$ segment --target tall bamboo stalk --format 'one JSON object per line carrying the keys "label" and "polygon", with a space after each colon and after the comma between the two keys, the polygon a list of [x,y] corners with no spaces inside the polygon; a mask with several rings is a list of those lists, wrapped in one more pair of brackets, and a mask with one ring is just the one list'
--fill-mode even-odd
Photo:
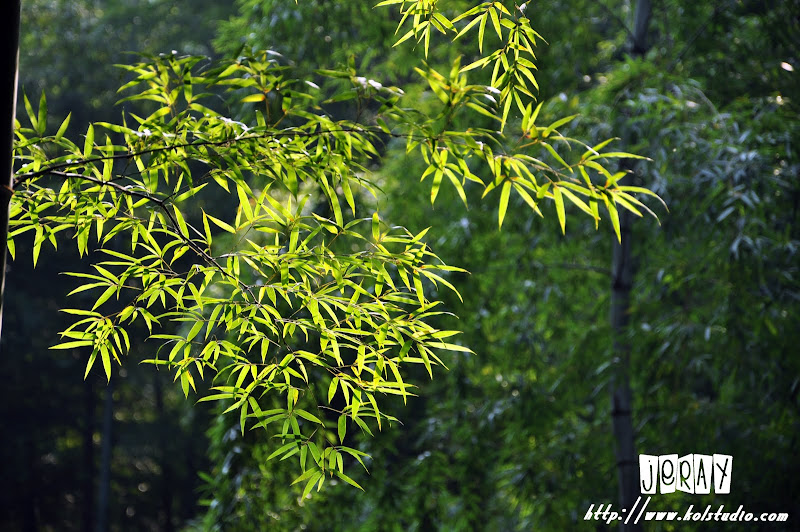
{"label": "tall bamboo stalk", "polygon": [[2,71],[0,75],[0,169],[7,174],[0,183],[0,339],[2,334],[3,298],[5,282],[8,226],[10,201],[13,194],[13,152],[14,122],[16,110],[19,48],[19,36],[21,0],[6,0],[5,15],[0,16],[0,60]]}
{"label": "tall bamboo stalk", "polygon": [[[619,503],[621,508],[631,512],[640,494],[638,464],[635,446],[635,434],[633,426],[633,402],[630,381],[630,372],[631,346],[626,340],[627,330],[630,320],[630,296],[633,282],[632,251],[632,217],[629,211],[623,209],[620,215],[620,225],[621,241],[614,243],[612,269],[611,321],[614,337],[613,349],[616,366],[612,388],[612,418],[613,432],[616,444],[616,454],[619,490]],[[638,0],[636,10],[631,45],[633,57],[642,57],[648,49],[647,33],[652,10],[650,0]],[[642,530],[642,526],[631,520],[626,524],[621,520],[620,529],[626,532]]]}

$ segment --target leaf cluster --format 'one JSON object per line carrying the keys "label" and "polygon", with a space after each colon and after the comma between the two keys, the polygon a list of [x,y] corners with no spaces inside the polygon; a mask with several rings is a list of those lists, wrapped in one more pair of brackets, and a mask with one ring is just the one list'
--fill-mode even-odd
{"label": "leaf cluster", "polygon": [[[504,47],[463,68],[457,59],[447,77],[430,67],[418,70],[442,105],[432,112],[403,101],[403,90],[358,75],[353,64],[340,71],[320,70],[316,75],[340,81],[341,91],[325,98],[314,81],[301,79],[271,51],[211,64],[200,56],[159,55],[122,67],[132,77],[119,91],[132,92],[119,101],[139,104],[147,113],[126,113],[120,123],[100,122],[90,125],[80,143],[66,137],[69,115],[54,135],[47,134],[47,101],[43,94],[37,110],[24,98],[30,127],[16,127],[14,187],[9,238],[10,253],[21,235],[32,233],[34,264],[48,241],[55,248],[59,232],[72,236],[82,257],[97,248],[102,255],[91,273],[70,273],[82,283],[72,293],[96,293],[91,308],[64,310],[77,318],[53,349],[88,351],[87,374],[99,358],[107,378],[130,349],[130,329],[140,324],[147,328],[154,357],[144,361],[171,370],[186,396],[208,374],[214,391],[202,401],[222,401],[239,414],[240,430],[264,428],[281,442],[272,457],[298,457],[306,493],[333,475],[356,485],[344,472],[344,454],[361,463],[363,453],[345,445],[349,427],[369,433],[397,420],[383,411],[383,395],[411,396],[413,387],[403,378],[408,365],[421,365],[431,377],[443,351],[471,352],[450,339],[458,332],[432,327],[431,318],[443,312],[440,300],[426,297],[426,286],[443,286],[457,293],[447,276],[463,270],[443,264],[422,239],[427,230],[416,233],[389,224],[367,206],[377,190],[369,168],[380,163],[382,140],[405,139],[408,153],[418,153],[427,166],[420,179],[431,177],[431,202],[435,201],[445,175],[466,204],[465,185],[475,183],[486,194],[499,187],[499,225],[504,222],[512,189],[540,216],[539,201],[552,199],[563,232],[566,220],[565,199],[599,222],[602,202],[619,238],[619,207],[639,214],[648,208],[632,194],[655,195],[646,189],[618,184],[625,173],[606,170],[604,160],[638,157],[624,152],[602,152],[611,139],[591,147],[560,132],[575,116],[537,125],[540,107],[521,99],[531,97],[534,33],[519,6],[512,13],[499,2],[485,3],[451,19],[437,11],[436,1],[379,3],[401,5],[401,26],[409,20],[413,27],[397,43],[414,36],[428,44],[431,27],[445,34],[466,23],[455,38],[478,26],[482,51],[484,30],[489,20]],[[495,62],[490,85],[469,85],[466,72]],[[355,120],[334,120],[326,109],[343,101],[357,104]],[[521,113],[518,138],[507,138],[503,132],[513,101]],[[488,119],[499,124],[500,131],[479,127],[457,128],[458,123]],[[225,104],[242,107],[244,118],[223,115]],[[570,163],[563,151],[577,145],[586,151]],[[285,398],[285,406],[272,408],[275,396]],[[374,116],[360,110],[378,107]]]}

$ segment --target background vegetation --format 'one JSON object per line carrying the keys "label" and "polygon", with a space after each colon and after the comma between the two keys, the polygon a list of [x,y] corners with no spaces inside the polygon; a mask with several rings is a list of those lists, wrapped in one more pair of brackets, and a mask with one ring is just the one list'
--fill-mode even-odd
{"label": "background vegetation", "polygon": [[[82,268],[71,246],[43,252],[36,270],[21,243],[9,271],[0,371],[6,376],[0,402],[5,437],[0,450],[8,482],[1,488],[0,528],[12,530],[499,530],[603,529],[582,519],[589,505],[618,501],[610,395],[618,363],[610,322],[612,230],[572,217],[563,237],[553,212],[541,220],[514,199],[500,233],[495,201],[480,202],[478,190],[468,188],[469,211],[453,189],[444,189],[431,208],[428,185],[409,180],[425,168],[389,141],[385,166],[377,168],[384,192],[378,199],[382,217],[400,219],[414,232],[432,226],[427,238],[443,261],[471,272],[454,278],[465,300],[440,293],[459,320],[443,317],[440,328],[464,330],[460,341],[477,355],[454,354],[432,381],[420,367],[418,398],[394,405],[391,413],[404,422],[357,443],[371,457],[370,473],[355,477],[365,493],[339,483],[301,500],[302,485],[289,487],[297,472],[284,462],[265,460],[276,446],[257,431],[241,437],[238,418],[185,400],[168,377],[136,362],[153,356],[140,344],[108,387],[98,374],[83,380],[85,360],[47,349],[67,323],[58,311],[74,284],[57,273]],[[731,496],[658,496],[659,510],[712,504],[799,515],[800,342],[798,96],[800,1],[659,2],[652,12],[645,56],[631,50],[635,5],[627,0],[530,2],[525,13],[549,44],[537,49],[543,116],[579,115],[567,132],[592,140],[622,136],[626,149],[653,159],[636,167],[636,179],[660,194],[671,210],[660,221],[635,220],[632,240],[634,275],[629,326],[626,330],[637,453],[723,453],[735,456]],[[90,121],[110,119],[124,73],[110,64],[135,61],[123,51],[237,55],[244,49],[270,48],[305,70],[340,67],[352,55],[357,67],[385,85],[401,85],[422,103],[438,101],[410,69],[414,52],[409,45],[393,48],[395,23],[389,10],[373,10],[367,2],[240,0],[235,3],[150,1],[32,0],[24,3],[19,86],[34,99],[44,89],[55,126],[72,111],[71,127],[80,135]],[[459,43],[431,49],[429,61],[438,68],[470,48]]]}

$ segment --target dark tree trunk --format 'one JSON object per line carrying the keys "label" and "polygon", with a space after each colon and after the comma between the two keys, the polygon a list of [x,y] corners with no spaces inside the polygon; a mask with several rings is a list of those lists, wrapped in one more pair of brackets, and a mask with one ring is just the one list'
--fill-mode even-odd
{"label": "dark tree trunk", "polygon": [[19,47],[19,35],[21,0],[6,0],[5,15],[0,15],[0,51],[2,66],[0,77],[0,143],[0,172],[7,172],[7,175],[2,177],[0,183],[0,337],[2,337],[2,325],[3,297],[5,280],[9,208],[10,200],[13,193],[13,162],[12,158],[17,87]]}
{"label": "dark tree trunk", "polygon": [[38,516],[39,514],[37,496],[35,488],[38,479],[41,478],[37,465],[37,458],[38,452],[36,440],[32,432],[28,432],[25,438],[20,441],[21,447],[19,454],[20,458],[25,465],[27,476],[22,483],[22,487],[18,499],[19,512],[21,516],[22,524],[24,532],[37,532],[39,529]]}
{"label": "dark tree trunk", "polygon": [[645,55],[649,49],[647,38],[648,28],[652,13],[652,8],[650,0],[638,0],[635,16],[635,22],[633,36],[632,51],[634,56],[640,57]]}
{"label": "dark tree trunk", "polygon": [[[631,285],[633,277],[631,249],[631,214],[627,211],[620,211],[621,243],[614,243],[611,315],[611,321],[615,337],[613,346],[616,368],[612,390],[612,411],[613,431],[616,444],[616,455],[619,490],[619,503],[621,508],[631,511],[640,492],[639,487],[638,462],[635,449],[635,437],[632,419],[632,396],[630,386],[630,344],[624,339],[629,322]],[[631,522],[626,525],[622,522],[621,531],[642,530]]]}
{"label": "dark tree trunk", "polygon": [[[616,455],[619,489],[619,505],[623,509],[631,513],[640,494],[638,465],[633,424],[633,403],[630,382],[630,370],[631,348],[626,338],[630,319],[630,296],[633,280],[632,253],[632,214],[628,211],[623,209],[620,213],[621,242],[614,243],[612,272],[611,323],[614,336],[613,348],[616,365],[612,387],[612,413],[613,431],[616,444]],[[639,0],[637,4],[631,46],[633,57],[642,57],[647,51],[647,32],[652,11],[650,0]],[[624,531],[642,531],[641,525],[634,523],[635,513],[629,522],[621,521],[620,529]]]}
{"label": "dark tree trunk", "polygon": [[107,532],[109,528],[109,505],[111,486],[111,461],[113,445],[112,438],[113,414],[113,381],[110,381],[107,386],[105,394],[102,433],[102,444],[101,457],[99,490],[97,510],[97,532]]}
{"label": "dark tree trunk", "polygon": [[82,513],[83,531],[92,532],[95,520],[94,511],[95,507],[94,490],[95,463],[94,442],[96,398],[94,386],[88,378],[84,384],[85,390],[85,418],[83,430],[83,488],[83,504]]}
{"label": "dark tree trunk", "polygon": [[163,391],[163,387],[160,374],[156,374],[154,378],[155,397],[158,420],[158,442],[159,446],[158,453],[161,464],[161,484],[160,488],[162,509],[159,513],[160,529],[166,532],[174,532],[173,515],[173,473],[167,439],[169,427],[169,418],[165,410]]}

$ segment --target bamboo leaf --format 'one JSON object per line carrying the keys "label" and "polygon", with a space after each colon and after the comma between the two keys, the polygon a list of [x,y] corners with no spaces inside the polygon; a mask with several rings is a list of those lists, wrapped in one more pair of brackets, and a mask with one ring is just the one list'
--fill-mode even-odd
{"label": "bamboo leaf", "polygon": [[380,221],[379,217],[378,212],[374,212],[372,216],[372,221],[371,226],[372,232],[372,236],[375,242],[380,242]]}
{"label": "bamboo leaf", "polygon": [[88,158],[91,154],[93,150],[94,142],[94,130],[93,125],[89,124],[85,138],[83,154],[84,158]]}
{"label": "bamboo leaf", "polygon": [[42,137],[45,133],[47,121],[47,114],[48,110],[46,97],[44,91],[43,91],[40,98],[37,121],[37,133]]}
{"label": "bamboo leaf", "polygon": [[553,186],[553,196],[556,206],[558,220],[563,234],[565,234],[565,227],[566,219],[565,212],[564,203],[562,195],[562,189],[557,186]]}
{"label": "bamboo leaf", "polygon": [[508,205],[512,183],[510,180],[504,182],[501,192],[501,196],[500,199],[498,216],[499,228],[501,228],[505,217]]}
{"label": "bamboo leaf", "polygon": [[337,424],[337,430],[340,443],[344,443],[346,432],[346,424],[347,416],[343,414],[339,416]]}
{"label": "bamboo leaf", "polygon": [[352,479],[343,473],[339,471],[335,471],[334,474],[349,484],[363,491],[365,490],[357,483]]}

